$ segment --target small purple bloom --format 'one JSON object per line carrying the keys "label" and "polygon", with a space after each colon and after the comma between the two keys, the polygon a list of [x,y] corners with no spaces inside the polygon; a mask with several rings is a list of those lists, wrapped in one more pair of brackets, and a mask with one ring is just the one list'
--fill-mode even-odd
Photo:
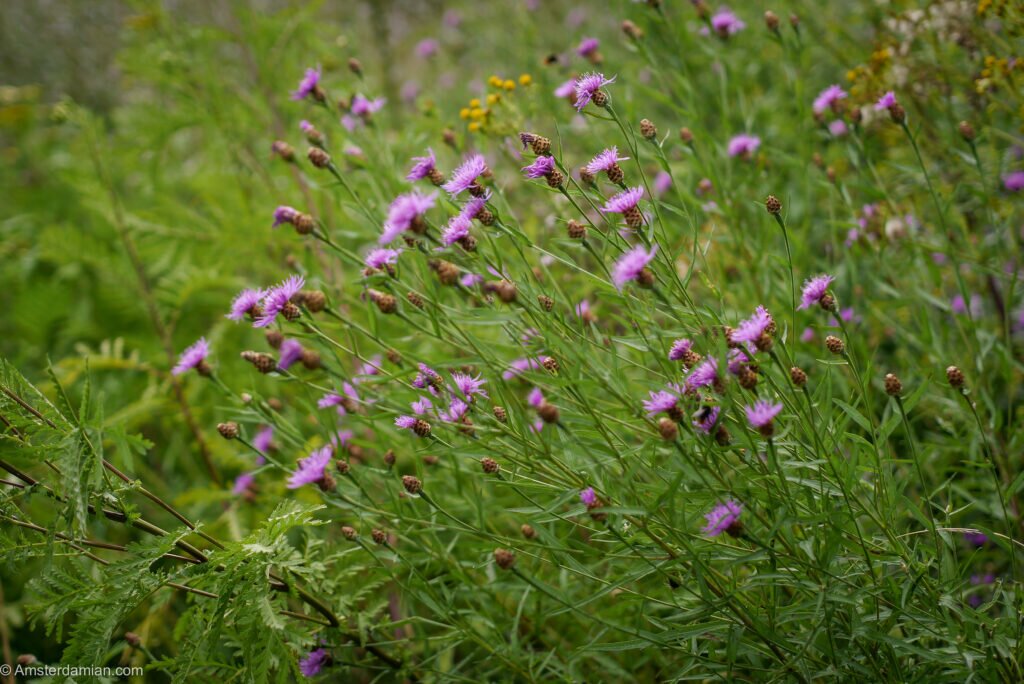
{"label": "small purple bloom", "polygon": [[449,246],[466,238],[470,235],[471,221],[461,214],[452,217],[442,231],[441,236],[443,244]]}
{"label": "small purple bloom", "polygon": [[668,412],[674,409],[678,406],[678,397],[666,391],[659,391],[657,392],[649,392],[650,399],[642,402],[643,407],[649,416],[653,416],[659,413]]}
{"label": "small purple bloom", "polygon": [[831,135],[835,137],[842,137],[846,135],[848,131],[848,127],[844,121],[840,119],[837,119],[828,124],[828,129]]}
{"label": "small purple bloom", "polygon": [[822,299],[827,292],[829,286],[835,279],[830,275],[823,274],[812,278],[805,281],[802,293],[802,299],[798,309],[805,309],[818,302]]}
{"label": "small purple bloom", "polygon": [[253,473],[243,473],[236,478],[232,489],[232,493],[237,496],[244,494],[252,488],[255,481],[255,477]]}
{"label": "small purple bloom", "polygon": [[365,258],[365,265],[370,268],[381,269],[386,265],[391,265],[396,264],[401,251],[387,248],[377,248],[370,251]]}
{"label": "small purple bloom", "polygon": [[759,400],[752,406],[748,406],[744,407],[745,412],[748,420],[751,425],[756,428],[761,428],[771,424],[773,420],[783,408],[782,403],[773,403],[763,400]]}
{"label": "small purple bloom", "polygon": [[838,84],[833,84],[822,91],[815,99],[812,106],[814,113],[821,114],[831,107],[840,100],[847,97],[847,93]]}
{"label": "small purple bloom", "polygon": [[489,394],[481,387],[487,382],[479,375],[474,378],[468,374],[460,373],[452,373],[452,379],[457,389],[468,399],[475,395],[479,395],[486,398]]}
{"label": "small purple bloom", "polygon": [[733,527],[737,523],[742,511],[742,505],[732,500],[727,500],[718,504],[709,512],[705,516],[708,524],[703,528],[703,532],[709,536],[713,537],[717,536]]}
{"label": "small purple bloom", "polygon": [[717,422],[720,411],[718,406],[712,407],[705,407],[694,414],[692,425],[699,431],[705,434],[709,434]]}
{"label": "small purple bloom", "polygon": [[969,544],[976,547],[983,547],[988,541],[988,537],[984,533],[976,531],[972,531],[963,533],[965,541]]}
{"label": "small purple bloom", "polygon": [[607,172],[610,169],[615,166],[618,162],[630,159],[626,157],[619,157],[616,145],[604,150],[598,154],[586,165],[586,169],[590,174],[595,175],[603,171]]}
{"label": "small purple bloom", "polygon": [[588,487],[580,492],[579,497],[581,502],[589,508],[595,506],[598,502],[597,495],[592,487]]}
{"label": "small purple bloom", "polygon": [[406,177],[406,180],[415,181],[429,177],[436,168],[436,158],[432,149],[428,148],[426,156],[420,157],[412,157],[414,163]]}
{"label": "small purple bloom", "polygon": [[171,374],[177,376],[183,374],[189,370],[198,368],[204,364],[206,358],[209,356],[210,350],[207,340],[203,337],[187,348],[182,352],[177,363],[173,368]]}
{"label": "small purple bloom", "polygon": [[551,156],[540,156],[531,164],[521,169],[527,179],[535,179],[549,176],[555,169],[555,159]]}
{"label": "small purple bloom", "polygon": [[299,665],[301,673],[306,677],[313,677],[319,673],[327,662],[329,657],[326,650],[319,648],[309,653],[305,658],[301,660]]}
{"label": "small purple bloom", "polygon": [[491,192],[486,190],[485,194],[479,197],[473,197],[465,204],[460,212],[460,216],[462,216],[469,220],[476,218],[485,207],[487,202],[490,198]]}
{"label": "small purple bloom", "polygon": [[396,418],[395,421],[395,425],[400,428],[405,429],[412,429],[416,423],[417,419],[411,416],[407,416],[403,415]]}
{"label": "small purple bloom", "polygon": [[889,91],[879,98],[879,99],[874,106],[875,111],[882,111],[888,109],[897,103],[895,95],[893,91]]}
{"label": "small purple bloom", "polygon": [[584,318],[590,313],[592,308],[590,302],[587,300],[582,300],[578,302],[575,308],[575,313],[577,317]]}
{"label": "small purple bloom", "polygon": [[755,343],[765,332],[772,322],[772,317],[764,307],[759,305],[751,317],[741,322],[732,333],[731,338],[732,342],[737,343]]}
{"label": "small purple bloom", "polygon": [[473,287],[483,282],[484,278],[477,274],[467,273],[460,277],[460,285],[467,288]]}
{"label": "small purple bloom", "polygon": [[457,397],[453,397],[447,410],[443,411],[438,414],[441,419],[447,422],[456,423],[460,422],[467,413],[469,409],[469,405],[465,402]]}
{"label": "small purple bloom", "polygon": [[614,82],[615,78],[606,79],[602,73],[587,73],[578,78],[575,83],[575,106],[578,111],[582,111],[600,89]]}
{"label": "small purple bloom", "polygon": [[295,489],[307,484],[318,482],[323,479],[325,470],[333,455],[333,448],[328,445],[311,452],[309,456],[299,461],[297,470],[290,476],[286,488]]}
{"label": "small purple bloom", "polygon": [[615,213],[624,214],[634,209],[644,194],[644,188],[639,186],[624,190],[606,201],[605,205],[599,210],[606,213]]}
{"label": "small purple bloom", "polygon": [[800,339],[804,342],[810,342],[814,337],[814,332],[812,328],[806,327],[802,333]]}
{"label": "small purple bloom", "polygon": [[672,186],[673,181],[671,176],[668,172],[660,171],[656,176],[653,182],[653,189],[655,194],[659,196],[664,195]]}
{"label": "small purple bloom", "polygon": [[653,245],[649,252],[642,246],[637,246],[622,256],[613,267],[612,278],[616,287],[621,290],[627,282],[637,279],[656,254],[657,245]]}
{"label": "small purple bloom", "polygon": [[542,359],[532,358],[519,358],[510,363],[509,369],[503,372],[503,379],[509,380],[523,373],[528,370],[538,370],[542,365]]}
{"label": "small purple bloom", "polygon": [[1003,177],[1003,182],[1005,190],[1012,192],[1018,192],[1024,189],[1024,171],[1015,171]]}
{"label": "small purple bloom", "polygon": [[299,85],[297,90],[293,92],[291,96],[293,100],[301,100],[316,92],[318,88],[319,82],[321,75],[321,70],[319,66],[316,68],[307,68],[304,76]]}
{"label": "small purple bloom", "polygon": [[423,415],[429,412],[433,408],[433,404],[429,397],[422,397],[416,401],[411,403],[411,408],[414,414],[419,415]]}
{"label": "small purple bloom", "polygon": [[732,157],[737,157],[750,158],[759,148],[761,141],[759,137],[746,134],[740,134],[733,137],[728,144],[728,154]]}
{"label": "small purple bloom", "polygon": [[403,232],[411,229],[414,223],[435,205],[437,195],[436,191],[426,196],[415,190],[409,193],[401,194],[392,201],[378,243],[383,245],[391,242]]}
{"label": "small purple bloom", "polygon": [[267,452],[271,449],[274,429],[271,425],[264,425],[259,428],[251,443],[255,449],[263,453]]}
{"label": "small purple bloom", "polygon": [[718,35],[724,38],[735,34],[744,29],[746,25],[737,15],[727,8],[722,8],[711,17],[711,27]]}
{"label": "small purple bloom", "polygon": [[595,53],[599,48],[599,41],[597,38],[587,37],[588,38],[583,38],[576,50],[577,54],[582,57],[588,57]]}
{"label": "small purple bloom", "polygon": [[715,384],[718,380],[718,372],[717,361],[715,357],[710,356],[693,369],[685,381],[686,389],[692,391],[699,388]]}
{"label": "small purple bloom", "polygon": [[556,97],[563,98],[575,97],[576,85],[576,79],[571,79],[566,81],[553,91],[553,93]]}
{"label": "small purple bloom", "polygon": [[275,228],[284,223],[293,223],[300,212],[289,206],[281,205],[276,208],[273,215],[273,221],[272,228]]}
{"label": "small purple bloom", "polygon": [[682,360],[691,349],[692,347],[692,340],[681,338],[674,341],[668,355],[669,360],[676,361]]}
{"label": "small purple bloom", "polygon": [[354,116],[367,117],[380,110],[387,102],[384,98],[377,98],[371,101],[361,94],[357,94],[353,97],[349,112]]}
{"label": "small purple bloom", "polygon": [[417,56],[423,59],[428,59],[436,55],[439,50],[440,46],[439,42],[435,39],[431,38],[427,38],[422,40],[416,45],[415,50]]}
{"label": "small purple bloom", "polygon": [[532,388],[527,397],[528,405],[534,408],[538,408],[545,403],[545,399],[540,389],[536,387]]}
{"label": "small purple bloom", "polygon": [[468,189],[476,183],[476,179],[487,172],[487,165],[483,156],[479,154],[475,154],[467,159],[457,168],[452,173],[449,181],[441,186],[445,191],[449,192],[453,198]]}
{"label": "small purple bloom", "polygon": [[291,276],[280,284],[270,289],[263,301],[263,313],[254,323],[254,327],[265,327],[271,324],[295,295],[305,286],[305,279],[301,276]]}
{"label": "small purple bloom", "polygon": [[233,321],[240,321],[257,306],[267,293],[263,290],[251,289],[245,289],[238,294],[233,300],[231,304],[231,312],[225,316]]}
{"label": "small purple bloom", "polygon": [[296,340],[290,338],[283,341],[280,348],[280,352],[278,366],[279,370],[285,370],[302,358],[303,350],[301,343]]}

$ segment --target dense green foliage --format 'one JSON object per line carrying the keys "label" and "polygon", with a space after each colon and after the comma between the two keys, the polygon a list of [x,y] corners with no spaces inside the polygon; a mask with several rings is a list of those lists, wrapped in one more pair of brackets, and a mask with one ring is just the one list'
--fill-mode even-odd
{"label": "dense green foliage", "polygon": [[[147,681],[295,681],[320,657],[323,681],[1022,680],[1021,521],[1024,181],[1023,8],[1012,0],[814,3],[796,0],[771,8],[745,0],[730,5],[745,25],[731,34],[721,8],[692,2],[488,3],[382,2],[265,6],[243,3],[100,3],[118,42],[115,64],[102,63],[112,39],[88,22],[70,61],[9,49],[0,100],[0,498],[0,633],[4,662],[25,653],[44,663],[145,666]],[[446,246],[440,236],[468,200],[405,176],[430,147],[444,176],[477,151],[486,157],[486,211],[468,224],[470,237]],[[305,278],[304,291],[266,328],[224,318],[242,288],[267,288],[293,275]],[[396,196],[415,190],[437,200],[391,247],[403,249],[391,266],[366,267]],[[613,78],[580,113],[555,89],[592,70]],[[626,187],[643,189],[632,231],[602,206]],[[210,342],[209,367],[172,375],[180,353],[202,336]],[[618,146],[623,181],[579,170],[609,146]],[[773,318],[743,356],[734,337],[762,304]],[[298,462],[329,449],[330,462],[310,483],[290,488]],[[34,11],[0,8],[0,36],[22,37]],[[834,277],[821,305],[800,306],[802,282],[824,273]],[[306,69],[320,64],[323,98],[290,96]],[[616,280],[633,248],[657,248],[645,267]],[[550,153],[557,170],[531,181],[519,170]],[[759,429],[747,416],[757,399],[781,409]],[[455,388],[459,372],[483,379],[482,394]],[[737,506],[718,528],[705,516],[730,501]],[[744,133],[760,140],[747,155],[728,149]],[[359,97],[387,99],[380,111],[359,115]],[[298,343],[306,355],[288,368],[283,350]],[[651,393],[669,390],[668,404],[644,410]],[[280,227],[271,227],[278,206],[298,208]],[[843,88],[832,104],[814,102],[833,83]],[[587,36],[601,39],[598,54],[576,50]],[[693,357],[671,352],[678,339],[691,340]],[[715,359],[715,380],[694,380]],[[434,404],[401,427],[425,397]]]}

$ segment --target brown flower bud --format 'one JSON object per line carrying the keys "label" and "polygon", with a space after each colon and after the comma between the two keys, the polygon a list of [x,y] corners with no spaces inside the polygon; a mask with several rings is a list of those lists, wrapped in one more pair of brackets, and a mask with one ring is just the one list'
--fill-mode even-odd
{"label": "brown flower bud", "polygon": [[421,419],[417,419],[412,428],[412,430],[418,437],[428,437],[431,433],[431,427],[429,423]]}
{"label": "brown flower bud", "polygon": [[363,72],[362,66],[360,61],[353,57],[348,60],[348,67],[351,72],[357,76],[361,76]]}
{"label": "brown flower bud", "polygon": [[551,142],[548,138],[534,134],[531,141],[531,148],[534,154],[538,156],[549,155],[551,148]]}
{"label": "brown flower bud", "polygon": [[414,306],[419,309],[423,309],[424,305],[424,300],[420,294],[414,291],[409,291],[406,296],[408,302]]}
{"label": "brown flower bud", "polygon": [[380,311],[385,314],[394,314],[397,310],[397,300],[393,295],[371,289],[367,291],[367,295],[371,301],[375,303]]}
{"label": "brown flower bud", "polygon": [[890,396],[899,396],[902,392],[902,384],[899,378],[895,374],[889,373],[884,377],[884,384],[886,393]]}
{"label": "brown flower bud", "polygon": [[609,181],[618,185],[623,183],[625,175],[623,170],[619,164],[613,163],[606,171],[606,175]]}
{"label": "brown flower bud", "polygon": [[558,408],[554,405],[547,402],[544,402],[541,406],[537,408],[537,413],[542,420],[547,423],[557,423],[560,416]]}
{"label": "brown flower bud", "polygon": [[623,213],[623,218],[628,227],[635,230],[639,229],[643,224],[643,215],[639,207],[634,206]]}
{"label": "brown flower bud", "polygon": [[621,25],[621,28],[624,34],[631,39],[637,41],[641,40],[643,38],[644,34],[643,30],[633,22],[629,20],[624,20]]}
{"label": "brown flower bud", "polygon": [[285,338],[284,334],[279,330],[273,329],[269,329],[265,334],[266,341],[271,348],[276,349],[280,349]]}
{"label": "brown flower bud", "polygon": [[416,477],[411,475],[407,475],[402,477],[402,482],[405,489],[409,494],[419,494],[422,490],[422,482]]}
{"label": "brown flower bud", "polygon": [[968,142],[972,142],[976,136],[976,132],[973,126],[968,121],[961,121],[958,125],[958,130],[963,139]]}
{"label": "brown flower bud", "polygon": [[797,14],[790,14],[789,19],[791,26],[795,29],[799,29],[800,20]]}
{"label": "brown flower bud", "polygon": [[371,534],[373,541],[377,544],[382,546],[387,544],[387,533],[382,530],[378,529],[373,529]]}
{"label": "brown flower bud", "polygon": [[318,290],[305,291],[303,298],[303,302],[305,306],[310,312],[317,313],[323,311],[326,307],[326,296],[322,291]]}
{"label": "brown flower bud", "polygon": [[302,350],[301,362],[304,367],[310,370],[316,370],[322,367],[322,362],[320,354],[316,350],[305,348]]}
{"label": "brown flower bud", "polygon": [[766,27],[773,32],[778,32],[780,21],[778,16],[772,11],[769,10],[764,13],[764,19]]}
{"label": "brown flower bud", "polygon": [[349,526],[344,526],[340,529],[343,535],[347,540],[353,541],[358,538],[358,533],[353,527]]}
{"label": "brown flower bud", "polygon": [[645,118],[640,121],[639,128],[641,134],[645,139],[652,140],[657,137],[657,127],[648,119]]}
{"label": "brown flower bud", "polygon": [[309,235],[314,231],[316,223],[313,217],[309,214],[300,212],[295,217],[292,222],[297,233],[301,235]]}
{"label": "brown flower bud", "polygon": [[502,280],[495,286],[495,291],[503,303],[511,303],[515,301],[517,297],[517,288],[515,284],[510,281]]}
{"label": "brown flower bud", "polygon": [[898,103],[893,103],[889,108],[890,117],[894,123],[902,124],[906,118],[906,112],[903,106]]}
{"label": "brown flower bud", "polygon": [[599,90],[594,92],[592,96],[592,101],[596,106],[601,107],[605,107],[608,103],[609,98],[607,94],[603,90]]}
{"label": "brown flower bud", "polygon": [[270,397],[266,400],[268,405],[273,411],[278,412],[282,411],[284,407],[283,402],[279,399],[275,397]]}
{"label": "brown flower bud", "polygon": [[558,170],[556,169],[551,171],[546,177],[546,181],[549,187],[554,188],[558,188],[562,186],[565,180],[565,176]]}
{"label": "brown flower bud", "polygon": [[239,427],[237,423],[233,422],[224,422],[217,425],[217,430],[224,439],[229,440],[236,439],[239,435]]}
{"label": "brown flower bud", "polygon": [[396,350],[392,349],[387,349],[386,356],[389,361],[397,365],[402,363],[402,357],[400,353]]}
{"label": "brown flower bud", "polygon": [[521,533],[524,537],[528,539],[532,539],[536,537],[536,531],[531,525],[524,523],[520,529]]}
{"label": "brown flower bud", "polygon": [[301,315],[301,310],[294,303],[289,301],[283,306],[281,313],[284,318],[289,321],[297,320]]}
{"label": "brown flower bud", "polygon": [[661,437],[666,441],[674,441],[678,435],[678,428],[676,422],[666,417],[659,418],[658,426],[658,430]]}
{"label": "brown flower bud", "polygon": [[543,367],[549,372],[553,374],[557,374],[560,368],[558,361],[553,357],[549,356],[545,356],[542,361]]}
{"label": "brown flower bud", "polygon": [[539,295],[537,299],[539,304],[544,310],[549,312],[553,310],[554,304],[554,300],[550,297],[546,295]]}
{"label": "brown flower bud", "polygon": [[716,443],[721,446],[728,446],[731,442],[731,436],[727,429],[723,426],[719,426],[715,434]]}
{"label": "brown flower bud", "polygon": [[137,647],[141,644],[141,640],[140,636],[136,633],[129,631],[124,634],[124,639],[129,645],[133,647]]}
{"label": "brown flower bud", "polygon": [[845,349],[845,345],[843,341],[835,336],[830,335],[826,337],[825,344],[828,351],[836,355],[840,355],[844,353]]}
{"label": "brown flower bud", "polygon": [[494,550],[494,556],[496,564],[502,569],[507,570],[511,568],[515,563],[515,556],[512,551],[500,548]]}
{"label": "brown flower bud", "polygon": [[586,237],[587,233],[587,229],[585,225],[580,222],[573,219],[570,219],[567,223],[567,232],[569,237],[573,239],[582,239]]}
{"label": "brown flower bud", "polygon": [[688,127],[681,127],[679,133],[679,135],[682,141],[686,144],[692,144],[694,137],[691,131]]}
{"label": "brown flower bud", "polygon": [[307,154],[309,160],[316,168],[326,168],[331,162],[331,158],[325,151],[318,147],[310,147]]}
{"label": "brown flower bud", "polygon": [[656,280],[652,271],[645,267],[641,271],[637,277],[636,281],[639,286],[645,288],[650,288],[655,284]]}
{"label": "brown flower bud", "polygon": [[790,369],[790,378],[794,385],[798,387],[802,387],[806,385],[807,379],[807,373],[800,368],[795,366]]}
{"label": "brown flower bud", "polygon": [[340,474],[346,475],[350,472],[351,468],[350,463],[342,459],[338,459],[335,463],[337,469]]}
{"label": "brown flower bud", "polygon": [[584,166],[579,168],[579,175],[581,182],[585,185],[591,186],[595,185],[596,179],[594,175]]}
{"label": "brown flower bud", "polygon": [[251,351],[243,351],[240,356],[245,360],[253,364],[256,369],[261,373],[266,374],[272,372],[276,367],[276,363],[272,356],[268,354]]}
{"label": "brown flower bud", "polygon": [[962,371],[957,366],[949,366],[946,370],[947,379],[951,387],[955,389],[962,389],[965,384],[965,377]]}
{"label": "brown flower bud", "polygon": [[497,461],[489,457],[483,457],[480,462],[484,473],[489,474],[494,474],[499,472],[500,466]]}
{"label": "brown flower bud", "polygon": [[271,147],[272,152],[287,162],[294,162],[295,158],[294,148],[286,142],[278,140],[273,143]]}
{"label": "brown flower bud", "polygon": [[507,423],[507,412],[505,408],[501,406],[494,406],[493,411],[493,415],[499,422],[503,423]]}
{"label": "brown flower bud", "polygon": [[741,367],[738,377],[740,385],[745,389],[750,390],[755,389],[758,383],[758,376],[754,371],[747,367]]}
{"label": "brown flower bud", "polygon": [[458,267],[450,262],[442,260],[439,260],[435,269],[442,284],[451,285],[458,281],[459,273]]}
{"label": "brown flower bud", "polygon": [[321,491],[328,492],[334,491],[336,487],[336,481],[330,473],[325,471],[321,479],[316,483],[321,490]]}
{"label": "brown flower bud", "polygon": [[768,213],[772,215],[778,215],[781,213],[782,205],[781,201],[773,195],[768,195],[765,202],[765,207]]}
{"label": "brown flower bud", "polygon": [[823,310],[832,312],[835,308],[835,300],[834,296],[830,293],[826,292],[819,301],[819,305]]}
{"label": "brown flower bud", "polygon": [[694,367],[702,360],[702,356],[696,352],[688,349],[683,355],[682,360],[681,358],[682,365],[688,369]]}

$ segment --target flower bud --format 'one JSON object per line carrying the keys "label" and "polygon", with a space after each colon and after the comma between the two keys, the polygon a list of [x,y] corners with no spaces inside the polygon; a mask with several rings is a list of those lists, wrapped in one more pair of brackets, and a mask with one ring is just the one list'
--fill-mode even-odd
{"label": "flower bud", "polygon": [[382,530],[378,529],[374,529],[371,534],[373,541],[377,544],[382,546],[387,544],[387,534]]}
{"label": "flower bud", "polygon": [[976,136],[976,132],[973,126],[967,121],[961,121],[958,125],[958,130],[963,139],[968,142],[972,142]]}
{"label": "flower bud", "polygon": [[423,309],[424,305],[424,301],[421,295],[414,291],[409,291],[406,296],[407,301],[415,307],[419,309]]}
{"label": "flower bud", "polygon": [[500,468],[499,463],[490,457],[483,457],[480,462],[484,473],[491,474],[499,473]]}
{"label": "flower bud", "polygon": [[587,229],[585,225],[580,222],[573,219],[570,219],[567,223],[567,233],[570,238],[575,239],[582,239],[586,237],[587,233]]}
{"label": "flower bud", "polygon": [[303,304],[310,312],[317,313],[323,311],[326,307],[326,296],[321,290],[311,290],[303,293]]}
{"label": "flower bud", "polygon": [[645,118],[640,121],[639,128],[641,134],[645,139],[652,140],[657,137],[657,130],[655,125],[648,119]]}
{"label": "flower bud", "polygon": [[515,556],[512,551],[500,548],[494,550],[494,556],[496,564],[502,569],[507,570],[511,568],[515,563]]}
{"label": "flower bud", "polygon": [[838,355],[844,354],[845,349],[845,345],[843,341],[835,336],[830,335],[825,338],[826,349],[833,354]]}
{"label": "flower bud", "polygon": [[272,152],[287,162],[295,162],[295,155],[294,148],[286,142],[278,140],[273,143],[271,147]]}
{"label": "flower bud", "polygon": [[947,379],[951,387],[955,389],[963,389],[965,382],[965,377],[962,371],[957,366],[949,366],[946,370]]}
{"label": "flower bud", "polygon": [[902,384],[899,378],[895,374],[889,373],[884,377],[884,384],[886,393],[890,396],[899,396],[902,392]]}
{"label": "flower bud", "polygon": [[781,201],[773,195],[768,195],[765,202],[765,207],[768,213],[776,216],[781,213],[782,205]]}
{"label": "flower bud", "polygon": [[272,356],[268,354],[251,351],[243,351],[240,357],[249,362],[261,373],[266,374],[272,372],[276,367],[276,363]]}
{"label": "flower bud", "polygon": [[421,419],[417,419],[412,428],[412,430],[418,437],[428,437],[431,433],[431,427],[429,423]]}
{"label": "flower bud", "polygon": [[330,156],[323,150],[317,147],[310,147],[307,153],[307,156],[310,162],[317,168],[326,168],[331,162]]}
{"label": "flower bud", "polygon": [[553,310],[554,304],[554,300],[550,297],[546,295],[539,295],[537,299],[539,304],[544,310],[549,312]]}
{"label": "flower bud", "polygon": [[134,647],[138,647],[141,643],[141,638],[137,633],[129,631],[124,634],[124,639],[130,646]]}
{"label": "flower bud", "polygon": [[772,11],[769,10],[764,12],[764,19],[766,27],[771,31],[777,33],[779,29],[780,20],[778,16]]}
{"label": "flower bud", "polygon": [[343,536],[350,541],[354,541],[358,537],[358,533],[353,527],[349,526],[343,526],[341,529]]}
{"label": "flower bud", "polygon": [[348,67],[351,72],[357,76],[361,76],[363,72],[362,66],[360,61],[353,57],[348,60]]}
{"label": "flower bud", "polygon": [[557,423],[560,417],[559,410],[556,406],[545,401],[537,410],[539,417],[546,423]]}
{"label": "flower bud", "polygon": [[411,475],[407,475],[402,478],[403,486],[408,493],[414,495],[419,494],[422,490],[422,482],[416,477]]}
{"label": "flower bud", "polygon": [[795,366],[790,369],[790,377],[793,384],[798,387],[805,387],[807,380],[807,375],[805,371],[798,367]]}
{"label": "flower bud", "polygon": [[672,420],[666,417],[659,418],[658,426],[658,430],[661,437],[666,441],[674,441],[678,435],[678,428],[676,423]]}
{"label": "flower bud", "polygon": [[644,34],[643,30],[635,23],[629,20],[624,20],[621,25],[621,28],[624,34],[631,39],[635,41],[639,41],[643,38]]}
{"label": "flower bud", "polygon": [[524,523],[520,529],[522,535],[527,539],[532,539],[536,537],[536,531],[531,525]]}
{"label": "flower bud", "polygon": [[499,422],[503,423],[507,423],[507,412],[505,408],[501,406],[494,406],[493,411],[493,415]]}
{"label": "flower bud", "polygon": [[231,440],[238,438],[240,432],[238,424],[234,422],[225,422],[217,424],[217,430],[224,439]]}
{"label": "flower bud", "polygon": [[687,127],[681,127],[679,133],[680,137],[682,141],[686,144],[691,144],[694,138],[691,130]]}

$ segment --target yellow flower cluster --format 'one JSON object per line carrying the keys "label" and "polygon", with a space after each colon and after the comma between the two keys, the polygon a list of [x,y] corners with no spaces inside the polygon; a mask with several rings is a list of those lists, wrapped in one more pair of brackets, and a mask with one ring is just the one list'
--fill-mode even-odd
{"label": "yellow flower cluster", "polygon": [[[511,95],[517,89],[517,81],[496,75],[492,75],[487,81],[490,91],[484,99],[474,98],[469,101],[467,106],[462,108],[459,113],[460,119],[468,122],[467,127],[470,132],[474,133],[484,131],[490,123],[496,107],[503,101],[503,97]],[[532,75],[523,73],[518,77],[518,85],[524,87],[531,86],[533,82]]]}
{"label": "yellow flower cluster", "polygon": [[980,73],[980,77],[975,80],[975,89],[978,94],[983,94],[988,91],[995,89],[1000,83],[1002,77],[1008,76],[1015,70],[1024,70],[1024,61],[1018,60],[1010,61],[1007,57],[999,58],[989,55],[984,58],[984,67]]}

